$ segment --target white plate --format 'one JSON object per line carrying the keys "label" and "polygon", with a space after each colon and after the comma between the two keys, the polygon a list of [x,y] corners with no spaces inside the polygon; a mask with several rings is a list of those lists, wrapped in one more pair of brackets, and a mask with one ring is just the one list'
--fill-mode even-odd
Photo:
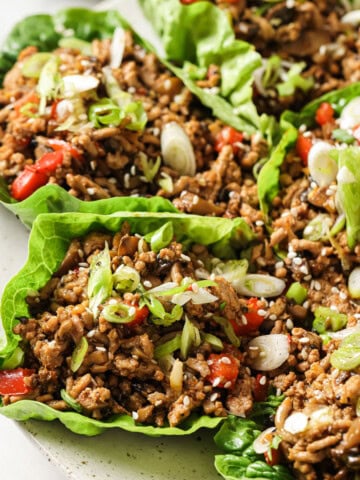
{"label": "white plate", "polygon": [[[77,480],[95,479],[100,480],[212,480],[219,478],[214,469],[213,464],[216,448],[212,440],[213,432],[203,431],[190,437],[164,438],[151,438],[138,434],[133,434],[120,431],[110,431],[100,436],[87,438],[75,435],[65,429],[61,424],[31,421],[20,427],[16,424],[0,416],[0,457],[1,477],[7,479],[32,480],[35,474],[37,480],[60,480],[66,478]],[[18,220],[1,207],[0,212],[0,294],[8,280],[19,270],[26,258],[28,233]],[[15,22],[24,16],[32,13],[53,12],[63,7],[74,5],[91,6],[95,5],[96,1],[44,0],[11,0],[0,18],[0,36],[5,36]],[[141,34],[156,43],[151,27],[143,18],[135,0],[108,0],[105,4],[111,7],[117,4],[123,14],[136,28]],[[51,460],[62,469],[62,473],[49,463],[47,459],[39,454],[29,441],[28,431],[31,437]]]}

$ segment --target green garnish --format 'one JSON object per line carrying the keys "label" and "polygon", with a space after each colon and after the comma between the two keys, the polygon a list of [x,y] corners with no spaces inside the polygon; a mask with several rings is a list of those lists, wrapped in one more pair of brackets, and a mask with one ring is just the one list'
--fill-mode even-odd
{"label": "green garnish", "polygon": [[81,366],[88,350],[88,342],[86,338],[87,337],[82,337],[80,341],[75,348],[72,355],[71,360],[70,369],[71,367],[72,372],[76,372]]}
{"label": "green garnish", "polygon": [[341,343],[338,349],[331,354],[330,361],[332,366],[340,370],[344,370],[348,371],[357,368],[360,364],[360,333],[355,333],[346,337]]}
{"label": "green garnish", "polygon": [[173,239],[174,235],[173,225],[171,221],[169,221],[156,230],[145,235],[144,238],[151,245],[151,249],[156,252],[160,251],[163,248],[169,245]]}
{"label": "green garnish", "polygon": [[332,138],[337,141],[343,143],[345,143],[349,145],[354,144],[355,140],[354,136],[350,134],[347,130],[341,129],[334,129],[332,132]]}
{"label": "green garnish", "polygon": [[97,317],[98,309],[99,305],[105,301],[111,294],[113,286],[113,278],[111,268],[111,260],[108,246],[107,243],[105,249],[93,257],[90,266],[90,271],[88,285],[89,307],[95,318]]}
{"label": "green garnish", "polygon": [[70,408],[79,413],[82,413],[82,409],[81,405],[77,402],[67,393],[65,389],[63,389],[60,391],[60,395],[62,399]]}
{"label": "green garnish", "polygon": [[286,294],[286,297],[291,300],[294,300],[297,304],[301,305],[306,300],[308,292],[307,289],[298,282],[293,282],[290,286]]}
{"label": "green garnish", "polygon": [[323,334],[329,331],[335,332],[345,327],[347,323],[348,319],[347,315],[337,312],[329,308],[320,306],[314,311],[315,317],[313,323],[313,329],[320,334]]}

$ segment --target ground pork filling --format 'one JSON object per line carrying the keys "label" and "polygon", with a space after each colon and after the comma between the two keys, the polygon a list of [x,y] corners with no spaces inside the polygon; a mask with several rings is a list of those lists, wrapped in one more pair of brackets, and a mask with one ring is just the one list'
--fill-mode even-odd
{"label": "ground pork filling", "polygon": [[[148,53],[134,42],[131,34],[126,32],[124,55],[120,67],[112,69],[112,74],[119,87],[142,105],[148,119],[144,131],[127,129],[129,119],[125,118],[119,125],[93,125],[89,120],[89,109],[95,102],[108,100],[104,83],[104,68],[109,68],[111,40],[92,41],[92,56],[85,56],[75,49],[60,48],[54,52],[60,62],[58,69],[62,77],[77,75],[89,76],[99,82],[96,89],[72,97],[48,99],[45,113],[37,113],[39,97],[36,92],[38,79],[24,77],[23,67],[37,51],[32,46],[20,53],[18,61],[6,77],[0,95],[0,165],[0,174],[10,186],[25,169],[30,168],[46,154],[54,151],[54,140],[66,142],[62,163],[49,173],[47,182],[58,184],[80,199],[95,200],[125,195],[146,196],[158,195],[171,199],[177,208],[187,213],[232,217],[239,216],[242,204],[258,204],[253,193],[255,182],[252,172],[253,165],[267,154],[267,143],[258,135],[248,136],[242,133],[234,147],[226,141],[217,146],[217,140],[225,126],[203,107],[177,77],[165,68],[152,53]],[[188,137],[194,156],[194,169],[182,172],[164,162],[164,153],[161,144],[161,137],[164,127],[174,123],[178,124]],[[204,85],[218,80],[217,67],[212,65]]]}
{"label": "ground pork filling", "polygon": [[[21,319],[15,330],[22,338],[26,356],[25,364],[37,371],[28,379],[32,391],[27,397],[43,402],[59,410],[68,410],[70,406],[62,399],[61,390],[65,390],[84,414],[100,420],[114,414],[130,414],[138,422],[162,426],[167,423],[175,427],[193,412],[215,416],[225,416],[230,412],[245,416],[253,406],[253,380],[242,354],[231,345],[224,331],[214,319],[225,316],[223,298],[229,299],[226,309],[233,309],[240,317],[247,311],[246,300],[236,294],[232,286],[222,278],[204,293],[212,296],[208,302],[197,304],[190,301],[185,304],[178,321],[169,322],[168,326],[147,315],[143,322],[127,324],[111,323],[103,317],[106,306],[122,303],[139,310],[140,292],[113,293],[99,308],[99,313],[96,317],[89,308],[88,285],[92,258],[109,244],[112,272],[122,265],[132,269],[140,275],[141,288],[145,291],[168,282],[180,283],[185,277],[195,293],[198,279],[196,271],[211,259],[205,247],[195,246],[189,254],[182,254],[182,244],[174,242],[157,253],[153,252],[142,237],[129,235],[126,228],[114,236],[94,232],[84,239],[73,241],[59,271],[37,295],[28,299],[34,317]],[[158,353],[158,347],[182,334],[185,318],[197,329],[199,341],[185,345],[185,352],[178,346],[164,356]],[[222,361],[226,368],[231,363],[236,375],[229,379],[212,373],[212,365],[223,351]],[[89,347],[76,373],[71,365],[75,347],[85,337]],[[174,305],[165,297],[158,297],[170,313]],[[217,349],[207,340],[206,333],[217,337]],[[17,401],[20,397],[4,397],[5,404]]]}

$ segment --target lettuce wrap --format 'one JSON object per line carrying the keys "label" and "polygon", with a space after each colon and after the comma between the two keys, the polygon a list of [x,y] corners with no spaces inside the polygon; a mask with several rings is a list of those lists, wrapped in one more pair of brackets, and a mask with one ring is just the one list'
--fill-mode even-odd
{"label": "lettuce wrap", "polygon": [[[108,215],[101,215],[101,205],[93,204],[93,213],[42,214],[35,221],[30,235],[28,260],[22,270],[9,282],[4,291],[1,306],[1,314],[7,342],[0,351],[2,369],[16,368],[21,362],[21,353],[18,346],[20,337],[12,332],[21,317],[29,317],[29,311],[26,299],[28,295],[44,286],[58,269],[66,253],[72,239],[82,237],[91,231],[100,231],[117,232],[125,220],[130,226],[131,232],[146,235],[171,221],[176,239],[185,245],[200,243],[215,251],[217,246],[227,247],[225,251],[232,251],[234,256],[239,249],[247,245],[253,238],[253,233],[242,219],[231,220],[222,218],[201,217],[170,213],[121,212]],[[73,432],[85,435],[95,435],[109,428],[123,428],[130,431],[141,432],[150,435],[180,435],[189,434],[202,427],[215,428],[223,419],[193,415],[182,424],[181,428],[159,427],[136,425],[132,417],[124,415],[112,417],[105,421],[97,421],[74,412],[59,412],[46,405],[30,400],[23,400],[0,408],[0,413],[17,420],[35,419],[50,420],[58,419]]]}
{"label": "lettuce wrap", "polygon": [[280,170],[286,156],[295,145],[298,134],[298,130],[301,126],[312,127],[316,127],[315,115],[317,110],[322,103],[326,102],[330,103],[336,113],[340,113],[343,108],[354,98],[360,96],[360,83],[356,83],[342,89],[328,93],[306,105],[300,112],[286,111],[281,116],[280,126],[282,133],[281,139],[274,147],[268,160],[261,169],[257,180],[259,200],[261,210],[267,215],[271,207],[271,203],[279,192],[280,188],[279,184]]}

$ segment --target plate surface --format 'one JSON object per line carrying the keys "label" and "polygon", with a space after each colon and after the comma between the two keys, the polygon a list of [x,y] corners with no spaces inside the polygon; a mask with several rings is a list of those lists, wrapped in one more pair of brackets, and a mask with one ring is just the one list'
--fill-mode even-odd
{"label": "plate surface", "polygon": [[[20,426],[0,416],[1,439],[12,439],[7,442],[1,441],[0,464],[3,478],[14,478],[24,480],[31,480],[35,473],[37,480],[60,480],[66,478],[77,480],[99,479],[120,480],[214,480],[219,478],[214,469],[213,464],[216,448],[212,440],[213,432],[203,431],[190,437],[174,438],[151,438],[138,434],[133,434],[120,431],[110,431],[100,436],[88,438],[78,436],[66,430],[61,424],[32,421]],[[53,12],[63,7],[74,6],[105,7],[110,8],[117,6],[130,23],[153,43],[159,45],[154,36],[151,28],[142,15],[135,0],[108,0],[102,4],[89,0],[58,0],[51,2],[47,0],[12,0],[7,6],[6,12],[0,18],[0,41],[8,33],[14,23],[22,17],[32,13]],[[6,283],[19,269],[26,259],[28,233],[16,218],[0,206],[0,295]],[[41,448],[48,458],[62,470],[58,469],[49,463],[46,457],[39,454],[29,440],[29,436]],[[23,453],[19,462],[19,451]]]}

